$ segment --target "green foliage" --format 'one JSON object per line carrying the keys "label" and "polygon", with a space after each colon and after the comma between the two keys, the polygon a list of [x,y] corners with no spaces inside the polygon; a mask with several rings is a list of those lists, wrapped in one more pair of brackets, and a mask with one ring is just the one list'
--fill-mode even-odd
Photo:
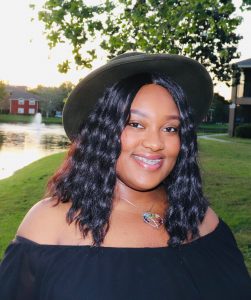
{"label": "green foliage", "polygon": [[6,86],[4,82],[5,81],[0,81],[0,101],[5,99],[5,98],[7,95],[6,89],[5,91]]}
{"label": "green foliage", "polygon": [[242,3],[241,9],[244,10],[251,10],[251,0],[243,0]]}
{"label": "green foliage", "polygon": [[63,101],[63,103],[65,103],[69,95],[73,89],[74,88],[74,84],[72,84],[72,83],[68,81],[63,83],[59,86],[58,90],[61,92],[61,95],[64,96]]}
{"label": "green foliage", "polygon": [[[106,51],[109,58],[122,53],[135,50],[151,53],[169,53],[186,55],[199,61],[209,69],[216,80],[227,81],[231,78],[232,72],[229,62],[234,58],[238,58],[237,45],[241,37],[234,32],[241,22],[241,18],[235,15],[235,8],[231,0],[227,1],[219,0],[204,0],[200,1],[192,0],[121,0],[112,1],[107,0],[100,5],[87,5],[81,0],[47,0],[38,14],[39,18],[45,25],[45,31],[50,47],[54,47],[60,43],[70,42],[74,60],[77,66],[88,68],[92,67],[92,62],[97,58],[97,45]],[[72,65],[69,59],[59,65],[60,72],[67,72]]]}
{"label": "green foliage", "polygon": [[15,115],[11,114],[0,114],[0,123],[28,123],[32,122],[33,116],[31,115],[25,115],[19,114]]}
{"label": "green foliage", "polygon": [[197,130],[197,134],[200,135],[205,135],[219,133],[227,133],[228,128],[228,124],[227,123],[223,123],[219,122],[222,124],[210,123],[204,123],[200,124]]}
{"label": "green foliage", "polygon": [[228,122],[229,112],[229,102],[225,100],[226,99],[217,93],[215,93],[213,99],[209,112],[210,122],[217,123],[224,123]]}
{"label": "green foliage", "polygon": [[236,137],[247,138],[251,138],[251,124],[242,124],[244,125],[240,125],[236,127],[235,131],[235,135]]}
{"label": "green foliage", "polygon": [[[0,123],[31,123],[33,120],[34,116],[30,115],[20,115],[4,114],[0,114]],[[47,124],[62,124],[62,119],[57,117],[48,117],[48,118],[43,116],[42,119],[42,123]]]}
{"label": "green foliage", "polygon": [[37,95],[38,95],[41,100],[40,102],[40,106],[42,111],[42,114],[46,115],[48,117],[52,115],[54,115],[55,111],[62,111],[64,103],[66,100],[69,94],[72,90],[74,86],[71,82],[66,82],[57,87],[45,87],[41,85],[39,85],[35,88],[34,89],[30,89],[29,91]]}

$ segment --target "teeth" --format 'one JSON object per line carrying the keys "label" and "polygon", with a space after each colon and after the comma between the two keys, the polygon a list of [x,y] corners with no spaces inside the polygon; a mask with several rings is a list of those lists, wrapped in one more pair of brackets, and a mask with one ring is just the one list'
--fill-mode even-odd
{"label": "teeth", "polygon": [[161,159],[150,160],[143,157],[137,156],[135,156],[135,159],[141,161],[150,165],[154,165],[159,163],[161,160]]}

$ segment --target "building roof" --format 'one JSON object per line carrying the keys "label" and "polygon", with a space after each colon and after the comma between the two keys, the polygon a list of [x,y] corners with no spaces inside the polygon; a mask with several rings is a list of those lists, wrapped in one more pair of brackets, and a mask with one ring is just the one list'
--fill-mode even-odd
{"label": "building roof", "polygon": [[5,90],[9,93],[10,97],[9,96],[9,100],[17,99],[21,98],[26,99],[34,99],[38,101],[39,101],[39,97],[36,95],[27,91],[27,87],[25,86],[6,86]]}
{"label": "building roof", "polygon": [[243,60],[236,63],[236,65],[240,68],[251,68],[251,58],[249,59]]}

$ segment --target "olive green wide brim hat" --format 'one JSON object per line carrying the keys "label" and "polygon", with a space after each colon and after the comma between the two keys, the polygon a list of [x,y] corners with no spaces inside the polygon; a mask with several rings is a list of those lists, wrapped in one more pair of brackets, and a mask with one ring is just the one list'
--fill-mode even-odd
{"label": "olive green wide brim hat", "polygon": [[188,102],[192,110],[194,120],[196,124],[200,123],[206,115],[213,96],[213,86],[211,78],[206,69],[198,62],[192,59],[180,55],[162,54],[148,54],[133,52],[120,55],[111,60],[106,64],[93,71],[87,76],[74,88],[67,101],[64,107],[63,114],[63,122],[64,128],[68,137],[73,140],[78,133],[80,128],[97,101],[103,94],[106,88],[111,86],[116,82],[124,78],[140,73],[146,72],[164,74],[181,86],[186,96]]}

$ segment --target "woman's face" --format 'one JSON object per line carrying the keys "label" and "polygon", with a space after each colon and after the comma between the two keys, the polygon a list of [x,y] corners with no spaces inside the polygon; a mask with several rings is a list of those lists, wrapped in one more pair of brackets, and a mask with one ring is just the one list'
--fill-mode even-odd
{"label": "woman's face", "polygon": [[153,84],[149,84],[144,86],[139,90],[134,99],[131,106],[131,115],[129,121],[123,131],[121,137],[121,152],[116,165],[116,171],[118,179],[127,186],[138,191],[145,191],[153,189],[159,185],[169,174],[172,170],[176,162],[180,149],[179,127],[180,123],[179,118],[179,111],[170,93],[164,88],[158,85]]}

